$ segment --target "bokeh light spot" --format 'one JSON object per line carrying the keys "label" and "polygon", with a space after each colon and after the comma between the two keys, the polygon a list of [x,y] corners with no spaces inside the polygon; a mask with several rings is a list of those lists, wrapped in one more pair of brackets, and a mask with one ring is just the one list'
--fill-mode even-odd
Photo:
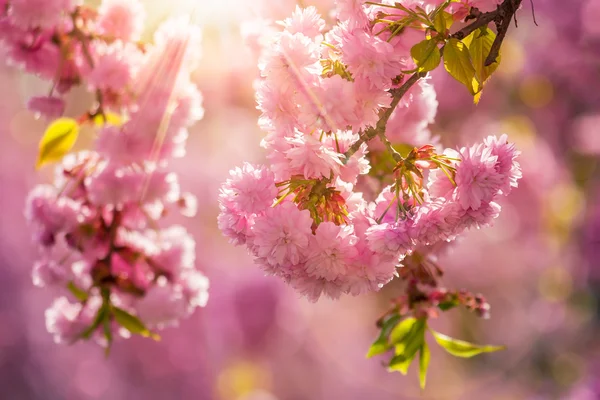
{"label": "bokeh light spot", "polygon": [[497,72],[501,75],[509,77],[515,76],[523,70],[525,59],[525,55],[522,44],[511,38],[505,38],[501,51],[501,62]]}
{"label": "bokeh light spot", "polygon": [[519,149],[523,151],[534,149],[536,142],[536,129],[534,124],[530,118],[524,115],[512,115],[505,118],[501,121],[501,132],[506,133]]}
{"label": "bokeh light spot", "polygon": [[557,383],[563,386],[571,386],[579,380],[585,372],[585,368],[584,361],[578,355],[571,353],[563,353],[556,357],[552,364],[552,374]]}
{"label": "bokeh light spot", "polygon": [[233,364],[227,368],[223,369],[217,380],[217,385],[218,397],[225,400],[230,400],[239,399],[240,397],[249,395],[259,389],[268,390],[271,385],[271,373],[265,368],[256,363],[248,361],[241,361]]}
{"label": "bokeh light spot", "polygon": [[552,82],[547,78],[543,76],[529,76],[521,84],[519,88],[519,95],[524,104],[532,108],[541,108],[547,106],[552,100],[554,96],[554,88]]}
{"label": "bokeh light spot", "polygon": [[552,302],[564,301],[572,294],[573,283],[571,275],[568,270],[562,267],[552,267],[545,270],[541,275],[538,284],[538,288],[541,296],[546,300]]}

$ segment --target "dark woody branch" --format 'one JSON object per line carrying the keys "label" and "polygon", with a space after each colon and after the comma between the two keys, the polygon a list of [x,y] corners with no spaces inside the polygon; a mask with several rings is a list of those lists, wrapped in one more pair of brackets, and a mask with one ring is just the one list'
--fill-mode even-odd
{"label": "dark woody branch", "polygon": [[[470,24],[464,27],[450,36],[460,41],[476,30],[493,22],[495,23],[497,30],[497,35],[491,47],[490,52],[485,61],[486,66],[493,64],[496,60],[510,24],[521,4],[523,0],[504,0],[502,4],[498,5],[497,9],[493,11],[482,13],[477,8],[473,7],[465,20],[474,20]],[[387,122],[394,110],[408,90],[426,74],[417,72],[410,76],[401,87],[389,90],[393,97],[392,103],[389,108],[382,110],[379,120],[375,127],[370,127],[361,134],[359,139],[348,149],[344,155],[346,161],[355,153],[357,152],[362,144],[367,142],[379,135],[384,135]]]}

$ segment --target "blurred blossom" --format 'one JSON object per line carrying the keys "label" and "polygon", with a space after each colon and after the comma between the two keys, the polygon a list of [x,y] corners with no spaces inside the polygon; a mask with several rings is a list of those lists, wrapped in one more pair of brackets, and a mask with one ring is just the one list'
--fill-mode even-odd
{"label": "blurred blossom", "polygon": [[594,0],[585,0],[581,9],[581,24],[585,34],[590,36],[596,38],[600,37],[600,27],[597,22],[600,17],[600,3]]}
{"label": "blurred blossom", "polygon": [[[594,161],[600,153],[600,82],[598,49],[600,4],[598,0],[534,1],[538,28],[532,24],[529,2],[524,1],[516,29],[511,25],[499,70],[486,87],[479,106],[443,70],[413,89],[410,107],[398,109],[394,127],[399,139],[409,130],[420,132],[418,138],[448,147],[478,142],[489,135],[505,131],[521,151],[522,181],[501,204],[502,212],[491,229],[473,232],[447,248],[438,261],[444,265],[446,283],[484,294],[491,305],[491,318],[483,322],[457,310],[439,318],[433,327],[463,339],[509,345],[506,351],[478,359],[454,361],[429,339],[433,358],[426,391],[420,391],[413,368],[407,377],[388,373],[378,360],[364,357],[377,331],[373,323],[400,289],[392,284],[377,293],[311,304],[279,280],[264,276],[244,249],[234,248],[221,236],[217,225],[219,185],[229,177],[228,171],[245,160],[270,165],[258,143],[262,139],[252,84],[258,73],[258,53],[272,38],[273,30],[294,11],[296,1],[217,2],[104,0],[100,9],[101,27],[106,34],[125,40],[148,40],[156,26],[142,32],[140,4],[144,5],[149,21],[163,21],[172,8],[194,8],[203,21],[203,56],[191,78],[204,96],[181,81],[178,123],[184,124],[205,115],[185,136],[173,135],[169,153],[181,153],[178,142],[187,139],[187,156],[172,162],[182,191],[161,174],[153,186],[154,196],[169,198],[191,221],[169,214],[166,219],[187,226],[187,235],[175,232],[155,243],[156,256],[184,269],[190,263],[188,234],[196,240],[196,263],[210,281],[211,298],[205,308],[163,332],[160,343],[136,337],[116,344],[109,358],[90,342],[58,347],[53,341],[68,341],[78,329],[77,307],[52,289],[72,274],[83,276],[87,263],[75,263],[69,270],[38,256],[21,211],[30,188],[52,181],[52,170],[34,171],[37,143],[45,126],[34,118],[77,114],[90,99],[80,91],[47,97],[48,87],[37,82],[31,94],[20,91],[21,74],[0,62],[0,169],[0,353],[2,399],[130,399],[269,400],[372,399],[593,400],[600,398],[600,321],[600,183]],[[184,297],[197,306],[205,304],[205,277],[188,275],[183,286],[161,281],[137,310],[162,326],[189,312]],[[143,61],[149,70],[140,72],[132,64],[143,62],[134,49],[116,44],[98,51],[112,88],[129,81],[143,89],[162,55],[155,53]],[[45,224],[35,235],[41,242],[56,240],[56,246],[66,246],[51,233],[72,223],[72,203],[48,204],[49,190],[41,188],[28,210]],[[18,45],[3,49],[16,63],[49,79],[55,75],[58,58],[42,35],[36,54],[25,53]],[[48,25],[78,1],[38,1],[40,9],[17,9],[11,19],[24,25]],[[110,132],[98,146],[124,159],[134,156],[137,134],[145,127],[132,126],[131,141],[111,140]],[[239,179],[233,188],[247,207],[263,208],[269,184],[254,192]],[[328,27],[332,21],[333,0],[302,1],[317,7]],[[119,194],[105,190],[112,180],[105,175],[94,194],[97,202]],[[77,64],[66,67],[63,84],[67,86]],[[338,1],[349,14],[358,1]],[[295,51],[308,53],[314,43],[300,43]],[[78,149],[90,142],[89,132],[82,132]],[[239,229],[246,221],[218,221]],[[178,33],[177,25],[163,28]],[[23,106],[33,92],[37,97]],[[340,97],[347,94],[339,84]],[[294,256],[291,249],[281,257]]]}
{"label": "blurred blossom", "polygon": [[574,146],[578,152],[586,154],[593,154],[597,155],[600,154],[600,114],[591,114],[577,117],[573,122],[572,129],[575,143]]}

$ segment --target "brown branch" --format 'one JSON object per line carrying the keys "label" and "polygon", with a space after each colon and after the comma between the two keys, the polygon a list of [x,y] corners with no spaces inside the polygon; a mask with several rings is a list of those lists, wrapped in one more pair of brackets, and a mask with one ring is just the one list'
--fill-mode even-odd
{"label": "brown branch", "polygon": [[380,112],[380,118],[375,127],[368,128],[352,146],[344,153],[346,161],[355,153],[359,150],[361,145],[371,140],[380,134],[384,133],[388,120],[404,95],[418,80],[426,75],[425,73],[420,73],[416,72],[400,87],[389,91],[393,97],[390,107],[385,109]]}
{"label": "brown branch", "polygon": [[497,28],[497,35],[491,47],[490,52],[485,61],[485,66],[488,66],[496,62],[503,41],[514,16],[516,22],[516,12],[521,4],[522,0],[505,0],[499,8],[497,9],[498,15],[495,20]]}
{"label": "brown branch", "polygon": [[464,27],[450,36],[451,38],[455,38],[459,40],[463,39],[476,30],[487,25],[492,22],[497,21],[497,23],[501,21],[507,20],[509,26],[512,17],[520,6],[522,0],[504,0],[504,2],[498,6],[496,10],[484,13],[479,12],[477,8],[472,8],[471,15],[466,19],[475,19],[474,22]]}
{"label": "brown branch", "polygon": [[[487,66],[495,62],[499,54],[499,51],[511,22],[523,0],[504,0],[502,4],[498,5],[497,9],[493,11],[482,13],[474,6],[471,10],[471,14],[465,19],[474,21],[460,30],[451,35],[450,38],[461,40],[480,28],[486,26],[491,22],[495,22],[497,27],[498,33],[491,47],[490,53],[486,59],[485,64]],[[367,142],[379,135],[384,136],[387,122],[403,96],[408,90],[426,74],[416,72],[400,87],[389,91],[393,97],[390,107],[380,112],[380,118],[375,127],[370,127],[361,134],[359,139],[346,151],[344,161],[347,162],[351,156],[359,150],[362,144]]]}
{"label": "brown branch", "polygon": [[451,35],[451,37],[459,40],[463,39],[476,30],[487,25],[492,22],[495,22],[497,29],[497,35],[491,47],[490,52],[485,61],[485,66],[489,66],[496,61],[502,44],[512,20],[521,4],[523,0],[505,0],[498,6],[496,10],[484,13],[480,13],[477,9],[472,9],[472,13],[471,18],[475,18],[474,22]]}

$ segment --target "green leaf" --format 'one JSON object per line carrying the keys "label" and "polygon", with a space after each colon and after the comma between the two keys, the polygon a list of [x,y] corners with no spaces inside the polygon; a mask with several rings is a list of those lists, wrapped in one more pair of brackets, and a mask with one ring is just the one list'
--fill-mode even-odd
{"label": "green leaf", "polygon": [[85,339],[89,339],[106,317],[108,309],[104,304],[98,311],[91,325],[83,331],[80,335],[81,338]]}
{"label": "green leaf", "polygon": [[452,338],[448,336],[432,330],[433,334],[437,343],[449,353],[457,357],[469,358],[479,354],[493,352],[505,349],[505,346],[479,345],[464,341]]}
{"label": "green leaf", "polygon": [[415,44],[411,49],[411,56],[418,67],[418,72],[427,72],[433,70],[440,64],[441,56],[438,46],[438,41],[434,39],[427,39]]}
{"label": "green leaf", "polygon": [[392,147],[404,157],[407,157],[409,153],[413,150],[415,146],[410,144],[404,143],[394,143]]}
{"label": "green leaf", "polygon": [[117,307],[112,307],[112,313],[117,323],[126,329],[133,334],[138,334],[144,337],[150,337],[158,341],[160,337],[156,334],[151,332],[143,323],[140,319],[133,315],[122,309]]}
{"label": "green leaf", "polygon": [[408,318],[398,325],[392,332],[390,336],[391,342],[395,344],[395,355],[390,361],[388,370],[392,371],[398,371],[405,375],[409,367],[417,352],[421,347],[424,342],[424,335],[426,326],[425,319]]}
{"label": "green leaf", "polygon": [[368,358],[385,353],[389,350],[391,346],[389,344],[386,337],[379,337],[376,341],[372,343],[370,347],[366,356]]}
{"label": "green leaf", "polygon": [[424,340],[420,350],[419,367],[419,375],[420,385],[421,389],[424,389],[426,384],[426,378],[430,360],[430,352],[427,344]]}
{"label": "green leaf", "polygon": [[442,14],[445,20],[446,28],[449,29],[450,29],[455,21],[452,14],[444,11]]}
{"label": "green leaf", "polygon": [[[498,67],[501,60],[500,53],[495,62],[488,66],[485,66],[485,61],[489,54],[493,43],[496,37],[496,34],[486,26],[479,29],[473,32],[462,41],[468,46],[477,77],[481,85],[481,90],[485,84]],[[480,96],[475,96],[475,103],[477,104]]]}
{"label": "green leaf", "polygon": [[81,302],[83,302],[87,301],[88,297],[88,293],[77,286],[72,282],[72,281],[68,283],[67,287],[69,291],[73,294],[75,298]]}
{"label": "green leaf", "polygon": [[452,38],[447,41],[443,51],[444,63],[445,68],[449,73],[453,77],[467,87],[467,88],[472,95],[476,95],[481,89],[481,85],[476,74],[468,47],[462,42],[454,38]]}
{"label": "green leaf", "polygon": [[[444,34],[448,28],[449,30],[454,22],[453,15],[445,11],[449,5],[453,2],[459,2],[462,0],[447,0],[438,6],[429,16],[430,20],[432,20],[435,28],[437,32]],[[442,20],[437,21],[441,18]]]}
{"label": "green leaf", "polygon": [[416,354],[424,340],[424,337],[426,325],[424,319],[420,319],[415,322],[410,330],[403,340],[402,340],[395,345],[395,351],[396,355],[401,355],[403,354],[407,357]]}
{"label": "green leaf", "polygon": [[425,319],[418,319],[410,317],[411,318],[407,318],[401,322],[394,328],[390,334],[390,344],[396,344],[404,342],[412,334],[414,334],[414,331],[425,329]]}
{"label": "green leaf", "polygon": [[457,306],[456,302],[448,301],[447,302],[443,302],[438,304],[438,308],[443,311],[446,311],[451,309]]}
{"label": "green leaf", "polygon": [[390,340],[391,344],[396,344],[404,340],[406,336],[408,336],[413,326],[417,322],[416,318],[411,317],[405,319],[400,323],[391,331],[390,336]]}
{"label": "green leaf", "polygon": [[[409,15],[425,24],[428,24],[428,19],[426,13],[422,12],[426,15],[421,15],[417,13],[411,9],[404,6],[400,3],[395,1],[393,9],[394,7],[403,11]],[[382,4],[376,3],[368,2],[365,4],[371,4],[379,6]]]}
{"label": "green leaf", "polygon": [[105,349],[105,356],[107,357],[109,356],[112,343],[113,339],[110,321],[110,318],[108,318],[109,314],[107,312],[103,322],[104,334],[105,338],[107,341],[107,345]]}
{"label": "green leaf", "polygon": [[43,165],[50,162],[58,161],[72,149],[77,139],[79,131],[79,126],[76,120],[69,118],[59,118],[50,124],[46,130],[39,144],[39,151],[36,166],[38,169]]}
{"label": "green leaf", "polygon": [[388,340],[388,336],[390,331],[397,323],[400,319],[400,315],[396,314],[385,321],[381,329],[380,334],[374,343],[370,347],[366,357],[369,358],[386,352],[392,348]]}
{"label": "green leaf", "polygon": [[406,355],[402,354],[394,356],[390,361],[388,367],[389,372],[397,371],[405,375],[408,373],[408,369],[414,358],[416,354],[416,352],[411,355],[407,357]]}
{"label": "green leaf", "polygon": [[436,14],[433,20],[435,29],[439,34],[445,35],[447,31],[452,25],[454,21],[452,16],[453,15],[445,11],[441,11]]}

